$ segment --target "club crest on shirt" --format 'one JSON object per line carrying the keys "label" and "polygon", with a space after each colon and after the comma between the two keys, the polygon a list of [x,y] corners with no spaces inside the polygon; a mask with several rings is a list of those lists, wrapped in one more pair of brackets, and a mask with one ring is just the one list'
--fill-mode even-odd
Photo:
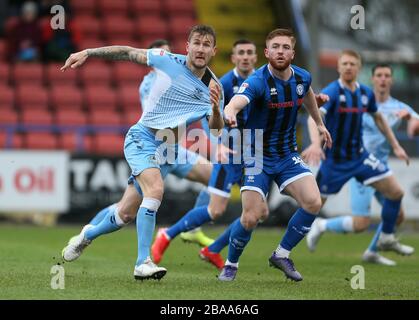
{"label": "club crest on shirt", "polygon": [[368,97],[369,96],[363,95],[362,94],[361,101],[363,105],[367,105],[369,100]]}
{"label": "club crest on shirt", "polygon": [[302,84],[298,84],[296,87],[296,92],[299,96],[303,95],[304,91],[304,86]]}

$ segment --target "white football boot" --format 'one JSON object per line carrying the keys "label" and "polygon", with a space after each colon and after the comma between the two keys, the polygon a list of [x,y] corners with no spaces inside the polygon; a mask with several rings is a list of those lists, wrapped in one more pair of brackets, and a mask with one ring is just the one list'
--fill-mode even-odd
{"label": "white football boot", "polygon": [[165,268],[157,266],[157,265],[153,263],[149,256],[141,265],[137,266],[135,266],[134,271],[134,278],[137,280],[144,280],[151,279],[160,280],[165,275],[167,271]]}
{"label": "white football boot", "polygon": [[318,242],[320,238],[323,233],[321,230],[319,224],[325,219],[320,218],[316,218],[312,224],[311,228],[306,237],[307,244],[308,248],[311,252],[314,252],[316,248]]}
{"label": "white football boot", "polygon": [[94,227],[95,226],[89,224],[85,226],[84,226],[80,233],[80,234],[77,235],[72,237],[69,241],[67,246],[62,250],[62,255],[63,259],[67,262],[70,262],[76,260],[81,255],[83,251],[92,241],[85,238],[84,235],[86,231],[92,227]]}
{"label": "white football boot", "polygon": [[389,266],[395,266],[396,264],[396,262],[381,255],[376,252],[368,250],[366,250],[363,255],[362,260],[365,262],[379,264]]}
{"label": "white football boot", "polygon": [[377,249],[383,251],[393,251],[401,255],[411,255],[413,254],[415,250],[413,247],[406,245],[400,243],[398,239],[394,236],[394,234],[384,237],[383,238],[381,233],[380,236],[377,242]]}

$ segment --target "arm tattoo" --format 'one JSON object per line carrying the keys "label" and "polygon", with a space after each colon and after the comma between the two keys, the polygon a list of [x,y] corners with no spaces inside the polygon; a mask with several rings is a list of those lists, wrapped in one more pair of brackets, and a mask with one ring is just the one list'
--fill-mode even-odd
{"label": "arm tattoo", "polygon": [[103,47],[92,49],[87,49],[88,57],[96,57],[113,60],[121,60],[134,62],[140,64],[147,64],[147,50],[143,49],[138,49],[127,46],[106,46],[108,47]]}

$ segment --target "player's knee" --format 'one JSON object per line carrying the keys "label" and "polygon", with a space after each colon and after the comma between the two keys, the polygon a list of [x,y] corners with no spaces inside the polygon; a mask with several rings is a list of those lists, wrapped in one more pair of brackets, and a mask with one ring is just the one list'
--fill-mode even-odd
{"label": "player's knee", "polygon": [[259,217],[254,214],[247,212],[244,211],[243,213],[244,213],[241,218],[241,222],[243,226],[246,230],[250,230],[255,228],[257,225],[259,221]]}
{"label": "player's knee", "polygon": [[147,195],[145,191],[144,193],[144,197],[153,198],[161,201],[163,197],[164,189],[164,185],[159,183],[156,183],[147,188]]}
{"label": "player's knee", "polygon": [[304,210],[314,214],[317,214],[321,209],[322,205],[322,201],[320,197],[314,196],[308,196],[307,199],[304,200],[304,203],[302,203],[302,207]]}
{"label": "player's knee", "polygon": [[128,205],[119,203],[118,206],[118,213],[122,221],[126,224],[132,222],[136,217],[136,216],[138,209]]}
{"label": "player's knee", "polygon": [[221,217],[224,213],[226,209],[226,207],[221,205],[217,205],[213,206],[210,205],[208,208],[209,213],[212,219],[212,220],[216,220]]}
{"label": "player's knee", "polygon": [[367,230],[371,222],[370,218],[368,217],[360,217],[355,219],[354,220],[354,231],[357,232],[361,232]]}

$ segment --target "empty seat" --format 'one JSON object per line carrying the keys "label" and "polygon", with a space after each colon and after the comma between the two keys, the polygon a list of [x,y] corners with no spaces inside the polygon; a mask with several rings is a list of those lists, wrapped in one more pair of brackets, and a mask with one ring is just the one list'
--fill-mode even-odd
{"label": "empty seat", "polygon": [[195,16],[195,12],[194,1],[190,0],[162,0],[163,1],[162,3],[165,9],[165,10],[169,16],[180,15],[190,15],[188,16],[194,17]]}
{"label": "empty seat", "polygon": [[9,133],[2,131],[0,131],[0,148],[10,148],[17,149],[22,148],[23,144],[23,139],[21,134],[13,133],[14,132]]}
{"label": "empty seat", "polygon": [[108,110],[113,110],[117,109],[117,104],[116,95],[112,87],[91,85],[85,88],[85,97],[86,107],[90,110],[101,110],[99,111]]}
{"label": "empty seat", "polygon": [[162,12],[163,8],[160,0],[131,0],[130,5],[130,12],[138,16],[157,15],[158,15]]}
{"label": "empty seat", "polygon": [[9,83],[10,73],[10,68],[8,64],[1,62],[1,59],[0,62],[0,85],[6,85]]}
{"label": "empty seat", "polygon": [[78,16],[75,18],[75,22],[80,30],[80,31],[83,36],[83,38],[98,38],[100,37],[102,33],[100,20],[94,16],[88,15],[81,15],[83,16]]}
{"label": "empty seat", "polygon": [[129,39],[134,38],[134,23],[126,16],[120,16],[112,14],[111,16],[105,16],[102,20],[102,26],[103,34],[107,39],[112,38],[120,37]]}
{"label": "empty seat", "polygon": [[117,134],[98,134],[93,137],[93,150],[95,153],[107,155],[123,155],[124,136]]}
{"label": "empty seat", "polygon": [[93,85],[111,85],[111,67],[107,63],[100,61],[90,61],[84,65],[80,68],[79,73],[80,79],[84,86]]}
{"label": "empty seat", "polygon": [[113,14],[118,15],[116,14],[123,15],[127,15],[128,13],[128,1],[126,0],[117,0],[119,1],[111,0],[97,0],[98,2],[98,7],[102,15],[106,15]]}
{"label": "empty seat", "polygon": [[76,16],[83,15],[94,15],[96,12],[96,0],[72,0],[70,4],[72,9],[73,9]]}
{"label": "empty seat", "polygon": [[12,72],[13,80],[16,85],[29,83],[32,84],[43,85],[43,69],[41,64],[35,63],[20,63],[15,65]]}
{"label": "empty seat", "polygon": [[126,84],[135,85],[139,85],[143,78],[148,73],[150,69],[146,67],[134,64],[130,62],[125,62],[121,63],[115,63],[113,67],[113,76],[116,83],[120,85],[128,85]]}
{"label": "empty seat", "polygon": [[24,147],[30,149],[43,149],[48,150],[57,149],[58,145],[58,140],[55,134],[51,133],[43,132],[42,133],[36,132],[30,132],[32,133],[27,133],[24,137]]}
{"label": "empty seat", "polygon": [[84,152],[92,149],[92,138],[88,135],[81,133],[73,132],[69,132],[67,133],[63,133],[58,136],[58,148],[74,152]]}
{"label": "empty seat", "polygon": [[142,111],[141,113],[141,110],[134,111],[136,110],[125,110],[123,114],[123,120],[122,118],[123,123],[122,124],[124,125],[131,126],[138,122],[141,117]]}
{"label": "empty seat", "polygon": [[0,84],[0,110],[6,109],[10,109],[14,108],[15,98],[15,93],[12,87],[6,86]]}
{"label": "empty seat", "polygon": [[50,90],[50,103],[52,107],[57,110],[79,110],[83,109],[83,98],[82,91],[79,87],[64,85],[53,85]]}
{"label": "empty seat", "polygon": [[26,109],[28,110],[23,110],[21,113],[21,123],[27,125],[44,125],[48,126],[53,124],[52,114],[49,111],[45,110],[34,110]]}
{"label": "empty seat", "polygon": [[191,28],[195,25],[196,25],[196,19],[190,16],[171,16],[169,19],[169,28],[172,38],[182,38],[184,42],[187,38]]}
{"label": "empty seat", "polygon": [[47,65],[45,69],[46,82],[50,85],[58,85],[56,84],[65,85],[73,85],[73,86],[77,84],[77,77],[78,69],[69,69],[64,72],[60,70],[60,69],[64,63],[52,63],[48,65]]}
{"label": "empty seat", "polygon": [[117,89],[117,95],[120,106],[124,111],[129,111],[133,110],[138,112],[140,109],[140,104],[139,89],[137,85],[125,86],[123,85]]}
{"label": "empty seat", "polygon": [[48,94],[47,90],[43,87],[36,85],[26,84],[28,85],[21,85],[17,87],[16,92],[16,101],[19,107],[23,109],[48,109]]}
{"label": "empty seat", "polygon": [[14,125],[18,124],[18,115],[16,111],[11,109],[7,109],[3,110],[0,109],[0,124],[9,125]]}
{"label": "empty seat", "polygon": [[120,126],[121,124],[121,117],[119,113],[115,111],[109,110],[102,110],[98,109],[96,110],[92,110],[89,115],[89,124],[93,125],[102,126]]}
{"label": "empty seat", "polygon": [[168,32],[168,27],[166,21],[159,16],[147,16],[139,18],[136,24],[136,28],[137,34],[139,38],[167,38]]}
{"label": "empty seat", "polygon": [[0,39],[0,61],[5,61],[7,58],[7,49],[6,40],[2,39]]}
{"label": "empty seat", "polygon": [[87,123],[87,119],[86,115],[83,111],[79,110],[57,110],[55,114],[55,124],[61,126],[85,126]]}

